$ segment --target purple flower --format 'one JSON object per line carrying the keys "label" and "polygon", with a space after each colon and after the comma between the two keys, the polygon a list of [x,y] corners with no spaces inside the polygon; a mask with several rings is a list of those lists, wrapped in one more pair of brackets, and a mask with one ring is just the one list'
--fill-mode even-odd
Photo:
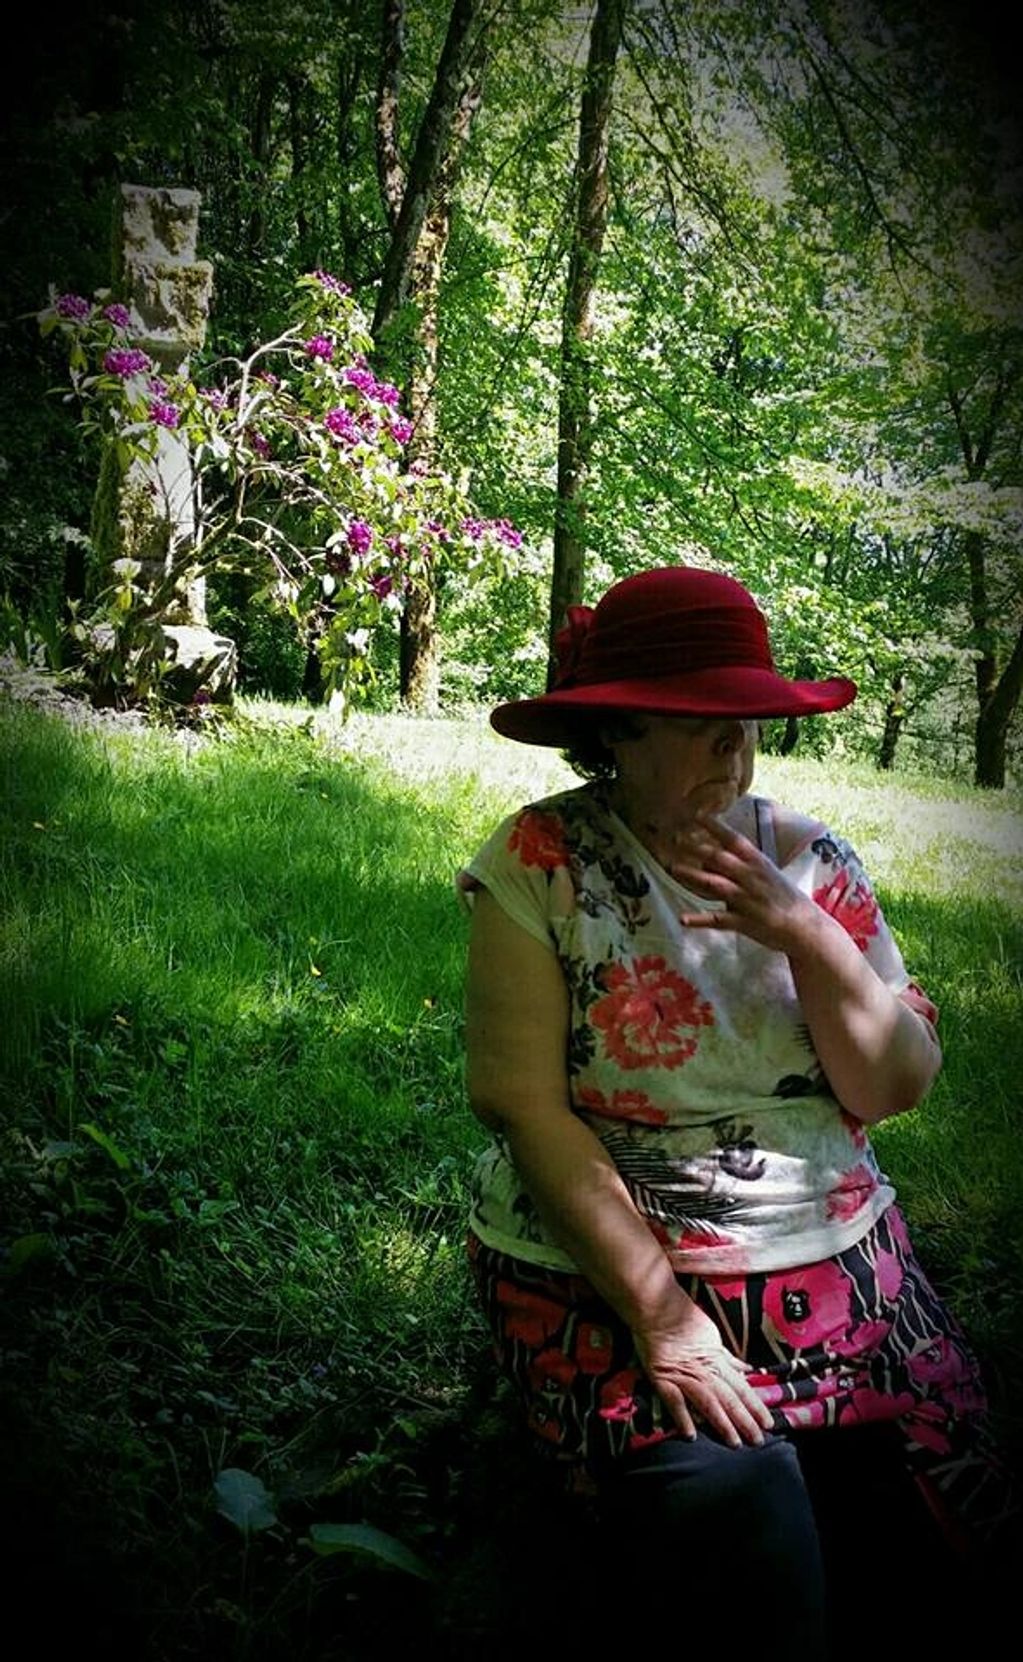
{"label": "purple flower", "polygon": [[476,518],[468,517],[461,521],[461,529],[473,542],[481,539],[486,529],[484,522]]}
{"label": "purple flower", "polygon": [[397,417],[391,421],[389,428],[390,435],[394,442],[403,446],[412,437],[414,430],[413,424],[405,418]]}
{"label": "purple flower", "polygon": [[406,552],[400,536],[395,533],[384,538],[385,545],[388,549],[391,555],[393,560],[399,562],[404,559]]}
{"label": "purple flower", "polygon": [[345,406],[339,406],[328,411],[324,418],[324,425],[334,436],[347,443],[357,443],[361,436],[351,413]]}
{"label": "purple flower", "polygon": [[397,387],[389,383],[376,382],[373,396],[380,402],[388,406],[396,406],[400,398],[400,393]]}
{"label": "purple flower", "polygon": [[515,528],[505,517],[492,521],[492,527],[501,542],[512,548],[518,548],[522,542],[522,533]]}
{"label": "purple flower", "polygon": [[65,293],[58,297],[55,303],[55,309],[58,315],[64,318],[83,323],[90,316],[92,309],[91,303],[83,297],[72,293]]}
{"label": "purple flower", "polygon": [[228,395],[220,388],[202,388],[198,391],[200,396],[209,403],[211,407],[218,411],[224,411],[228,406]]}
{"label": "purple flower", "polygon": [[280,378],[276,374],[266,369],[258,371],[256,378],[273,389],[279,388],[281,384]]}
{"label": "purple flower", "polygon": [[344,375],[347,382],[368,397],[374,397],[377,383],[374,374],[361,363],[357,362],[344,369]]}
{"label": "purple flower", "polygon": [[137,349],[112,349],[105,354],[102,367],[109,373],[118,375],[126,378],[148,372],[152,367],[150,359],[145,353]]}
{"label": "purple flower", "polygon": [[165,381],[158,377],[150,377],[148,383],[149,389],[156,397],[163,397],[167,391],[167,385]]}
{"label": "purple flower", "polygon": [[105,307],[102,316],[117,329],[126,330],[130,327],[131,319],[130,313],[127,307],[120,303],[115,302]]}
{"label": "purple flower", "polygon": [[181,414],[180,408],[176,404],[158,398],[151,401],[149,407],[150,420],[156,424],[168,429],[175,429],[179,425]]}
{"label": "purple flower", "polygon": [[440,542],[445,543],[449,542],[451,534],[447,528],[439,521],[435,519],[431,519],[425,523],[425,530],[435,536]]}
{"label": "purple flower", "polygon": [[271,448],[267,439],[261,434],[257,432],[250,432],[248,436],[251,447],[262,459],[269,459],[271,455]]}
{"label": "purple flower", "polygon": [[192,700],[193,705],[198,706],[204,706],[212,703],[212,696],[210,692],[207,688],[200,687],[195,693]]}
{"label": "purple flower", "polygon": [[379,600],[383,600],[392,592],[394,584],[391,575],[387,573],[380,573],[369,580],[369,587]]}
{"label": "purple flower", "polygon": [[352,291],[350,286],[328,272],[318,268],[311,274],[321,285],[324,289],[331,293],[342,296],[350,295]]}
{"label": "purple flower", "polygon": [[323,360],[328,363],[332,360],[335,348],[333,343],[327,336],[315,335],[305,342],[304,350],[310,358]]}
{"label": "purple flower", "polygon": [[376,437],[379,425],[377,416],[372,410],[364,409],[358,415],[358,424],[363,435],[370,439]]}
{"label": "purple flower", "polygon": [[348,546],[354,554],[360,556],[367,552],[373,540],[373,530],[366,522],[355,518],[349,525],[347,535]]}

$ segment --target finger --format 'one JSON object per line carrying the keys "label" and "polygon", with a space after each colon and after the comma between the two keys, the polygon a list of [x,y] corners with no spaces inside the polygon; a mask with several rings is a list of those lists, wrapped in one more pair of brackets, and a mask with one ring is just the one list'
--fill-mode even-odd
{"label": "finger", "polygon": [[661,1399],[675,1424],[688,1440],[695,1440],[697,1434],[693,1418],[684,1394],[677,1386],[654,1382]]}
{"label": "finger", "polygon": [[767,1426],[762,1427],[760,1414],[755,1412],[728,1380],[720,1379],[714,1383],[711,1410],[706,1416],[734,1447],[742,1440],[757,1445],[763,1442],[763,1433]]}
{"label": "finger", "polygon": [[688,912],[679,914],[679,922],[684,928],[726,930],[737,931],[741,929],[746,921],[738,915],[727,910],[708,912]]}

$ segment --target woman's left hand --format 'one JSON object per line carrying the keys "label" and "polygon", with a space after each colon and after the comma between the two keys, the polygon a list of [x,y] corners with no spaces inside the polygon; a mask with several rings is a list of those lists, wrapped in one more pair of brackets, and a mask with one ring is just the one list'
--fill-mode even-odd
{"label": "woman's left hand", "polygon": [[693,892],[722,904],[723,909],[680,914],[684,927],[734,930],[766,947],[796,956],[808,943],[818,919],[818,908],[749,839],[737,832],[714,814],[698,813],[691,824],[673,834],[671,854],[665,863],[673,876]]}

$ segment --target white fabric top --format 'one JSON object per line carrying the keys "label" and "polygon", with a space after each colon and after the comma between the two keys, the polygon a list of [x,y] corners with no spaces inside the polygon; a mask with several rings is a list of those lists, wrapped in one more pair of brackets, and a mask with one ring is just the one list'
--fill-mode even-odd
{"label": "white fabric top", "polygon": [[[860,1240],[895,1197],[861,1126],[832,1096],[805,1025],[787,957],[732,932],[685,929],[678,914],[713,907],[666,872],[608,805],[606,786],[598,783],[554,795],[504,820],[457,879],[465,899],[484,886],[513,920],[558,956],[572,997],[567,1063],[572,1108],[599,1137],[624,1178],[634,1201],[678,1271],[712,1275],[779,1269],[827,1258]],[[859,860],[848,842],[827,830],[797,851],[785,867],[787,876],[845,927],[880,978],[898,994],[911,982]],[[471,1226],[487,1245],[533,1263],[571,1271],[577,1266],[548,1235],[499,1136],[476,1162]],[[745,797],[727,817],[776,856],[764,828],[772,824],[769,803]]]}

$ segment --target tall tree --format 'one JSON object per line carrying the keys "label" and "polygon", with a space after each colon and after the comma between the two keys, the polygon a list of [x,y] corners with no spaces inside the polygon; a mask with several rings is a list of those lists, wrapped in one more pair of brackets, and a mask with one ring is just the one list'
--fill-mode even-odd
{"label": "tall tree", "polygon": [[[461,157],[480,104],[487,46],[485,0],[455,0],[428,104],[421,119],[407,174],[402,165],[399,140],[400,86],[404,24],[404,0],[384,0],[376,113],[377,176],[391,232],[372,329],[386,359],[400,349],[405,360],[404,379],[414,432],[408,453],[410,465],[436,465],[440,284],[450,232],[455,187]],[[402,699],[413,709],[433,710],[440,700],[436,578],[429,569],[409,581],[401,621],[399,688]],[[410,335],[396,343],[393,337],[399,313],[407,305],[410,313]]]}
{"label": "tall tree", "polygon": [[569,606],[579,602],[584,588],[586,488],[593,443],[594,424],[589,349],[593,326],[593,303],[608,217],[609,192],[608,152],[615,72],[622,34],[625,0],[598,0],[592,23],[580,114],[578,158],[575,185],[574,226],[562,318],[558,428],[557,492],[548,638],[549,653],[548,684],[552,683],[556,667],[554,641]]}

